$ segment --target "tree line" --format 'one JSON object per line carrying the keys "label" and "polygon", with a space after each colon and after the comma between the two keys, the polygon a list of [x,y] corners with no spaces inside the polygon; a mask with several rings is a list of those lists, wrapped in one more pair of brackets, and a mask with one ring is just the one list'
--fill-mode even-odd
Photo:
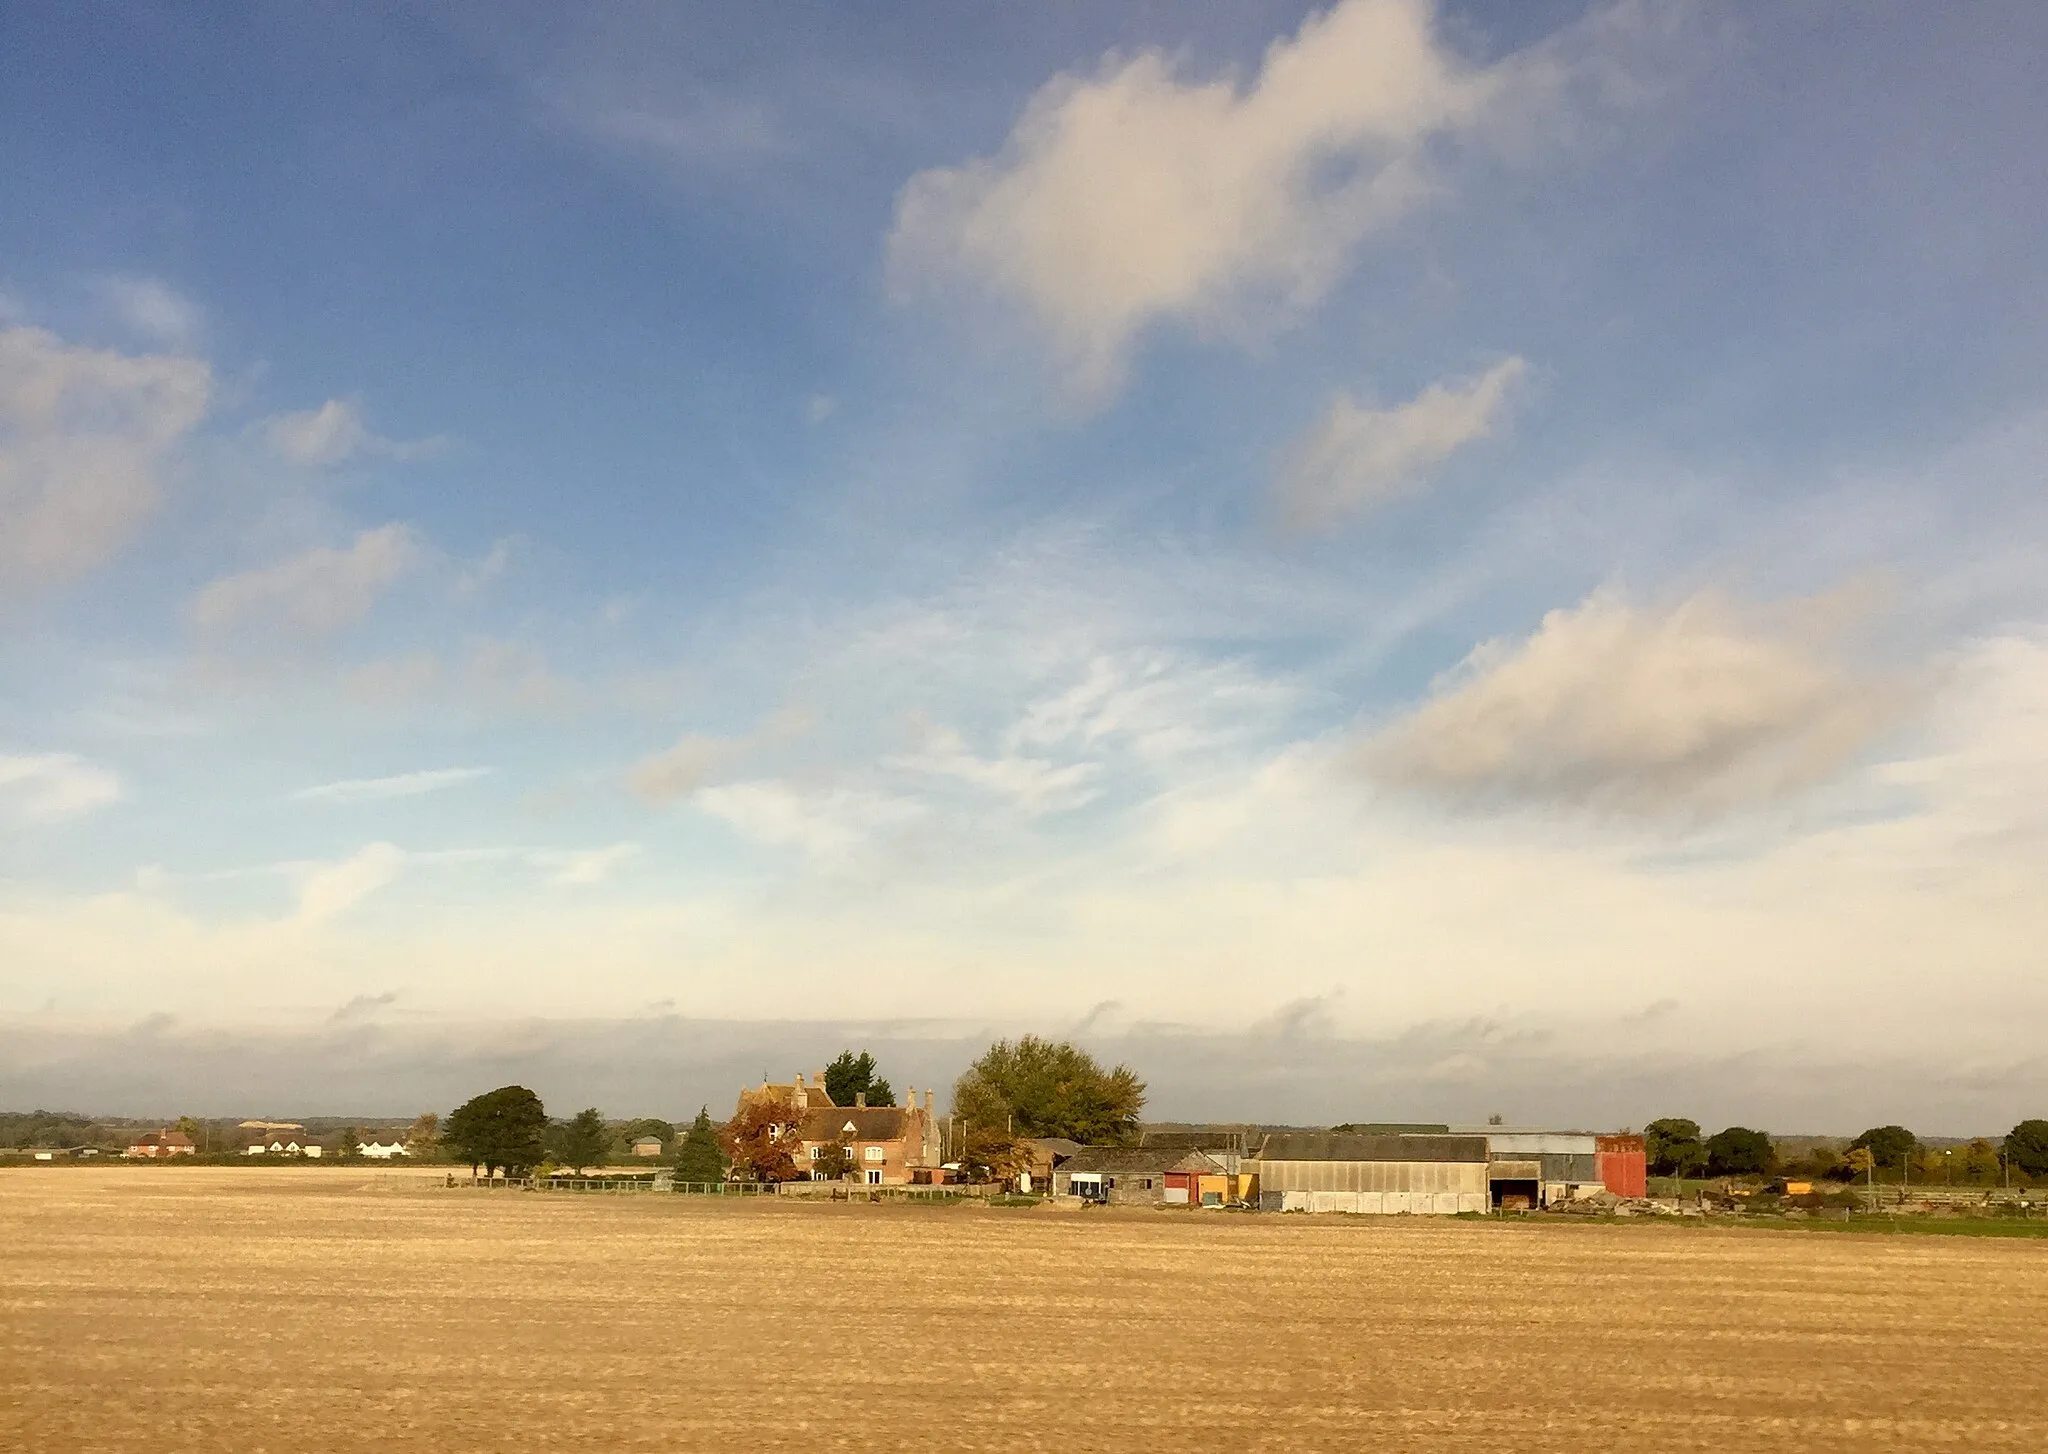
{"label": "tree line", "polygon": [[1783,1176],[1851,1182],[1861,1178],[1993,1186],[2008,1180],[2027,1182],[2048,1176],[2048,1119],[2021,1120],[1999,1143],[1979,1137],[1959,1148],[1932,1148],[1903,1126],[1887,1125],[1870,1128],[1840,1146],[1821,1140],[1798,1155],[1780,1155],[1777,1144],[1764,1132],[1735,1125],[1704,1138],[1697,1122],[1679,1117],[1652,1121],[1643,1131],[1650,1174],[1675,1178]]}

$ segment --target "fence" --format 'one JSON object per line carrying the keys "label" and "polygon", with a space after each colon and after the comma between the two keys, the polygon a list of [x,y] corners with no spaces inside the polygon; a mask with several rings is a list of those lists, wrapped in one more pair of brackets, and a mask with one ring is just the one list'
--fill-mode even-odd
{"label": "fence", "polygon": [[752,1197],[777,1196],[801,1199],[843,1201],[944,1201],[967,1197],[989,1197],[1003,1194],[1000,1186],[934,1186],[900,1185],[870,1186],[853,1183],[826,1183],[807,1181],[779,1183],[719,1182],[677,1182],[666,1176],[574,1177],[486,1177],[448,1172],[445,1182],[448,1188],[618,1194],[655,1192],[687,1195]]}

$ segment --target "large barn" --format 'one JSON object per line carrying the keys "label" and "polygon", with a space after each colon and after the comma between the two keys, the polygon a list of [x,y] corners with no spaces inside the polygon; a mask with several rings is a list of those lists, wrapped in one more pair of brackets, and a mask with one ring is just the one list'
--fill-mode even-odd
{"label": "large barn", "polygon": [[1256,1160],[1247,1167],[1258,1175],[1259,1203],[1263,1210],[1448,1215],[1489,1210],[1489,1148],[1484,1135],[1301,1133],[1269,1133],[1262,1139]]}

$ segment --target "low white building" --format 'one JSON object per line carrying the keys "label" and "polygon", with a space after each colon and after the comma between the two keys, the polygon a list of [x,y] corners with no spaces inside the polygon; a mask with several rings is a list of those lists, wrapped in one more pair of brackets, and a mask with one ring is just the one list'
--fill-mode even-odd
{"label": "low white building", "polygon": [[409,1157],[411,1153],[402,1142],[385,1143],[373,1140],[359,1144],[358,1155],[371,1159],[390,1159],[398,1157]]}

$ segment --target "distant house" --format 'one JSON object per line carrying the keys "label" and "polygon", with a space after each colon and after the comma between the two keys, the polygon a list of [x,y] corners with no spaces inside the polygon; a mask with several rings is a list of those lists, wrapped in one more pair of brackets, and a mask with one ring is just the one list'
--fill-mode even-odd
{"label": "distant house", "polygon": [[388,1143],[373,1139],[359,1144],[358,1154],[364,1158],[385,1160],[402,1157],[410,1157],[411,1153],[403,1143],[395,1140]]}
{"label": "distant house", "polygon": [[664,1144],[658,1137],[647,1135],[636,1138],[631,1144],[632,1155],[638,1158],[658,1158],[663,1154]]}
{"label": "distant house", "polygon": [[1054,1169],[1051,1181],[1054,1196],[1075,1196],[1085,1201],[1110,1204],[1168,1205],[1170,1178],[1177,1178],[1183,1203],[1186,1199],[1186,1176],[1222,1176],[1223,1164],[1200,1152],[1177,1148],[1081,1147]]}
{"label": "distant house", "polygon": [[131,1158],[156,1159],[196,1154],[196,1147],[191,1138],[181,1131],[166,1128],[162,1130],[140,1134],[126,1149],[124,1155]]}
{"label": "distant house", "polygon": [[258,1134],[245,1148],[246,1156],[269,1155],[283,1157],[318,1159],[323,1155],[323,1148],[317,1140],[307,1135],[303,1130],[293,1131],[279,1131]]}
{"label": "distant house", "polygon": [[[926,1089],[922,1106],[915,1090],[908,1092],[904,1107],[869,1107],[860,1095],[853,1106],[839,1107],[824,1089],[822,1072],[812,1081],[799,1071],[791,1083],[743,1088],[738,1105],[743,1108],[757,1097],[775,1096],[794,1104],[800,1115],[795,1130],[797,1145],[791,1150],[801,1174],[825,1160],[830,1149],[844,1144],[851,1158],[850,1178],[867,1185],[907,1185],[941,1164],[932,1092]],[[809,1171],[812,1180],[833,1179],[821,1168]]]}
{"label": "distant house", "polygon": [[1030,1150],[1030,1161],[1027,1170],[1018,1177],[1017,1191],[1029,1194],[1035,1187],[1050,1191],[1056,1170],[1075,1154],[1085,1149],[1081,1143],[1058,1137],[1039,1137],[1026,1142]]}

